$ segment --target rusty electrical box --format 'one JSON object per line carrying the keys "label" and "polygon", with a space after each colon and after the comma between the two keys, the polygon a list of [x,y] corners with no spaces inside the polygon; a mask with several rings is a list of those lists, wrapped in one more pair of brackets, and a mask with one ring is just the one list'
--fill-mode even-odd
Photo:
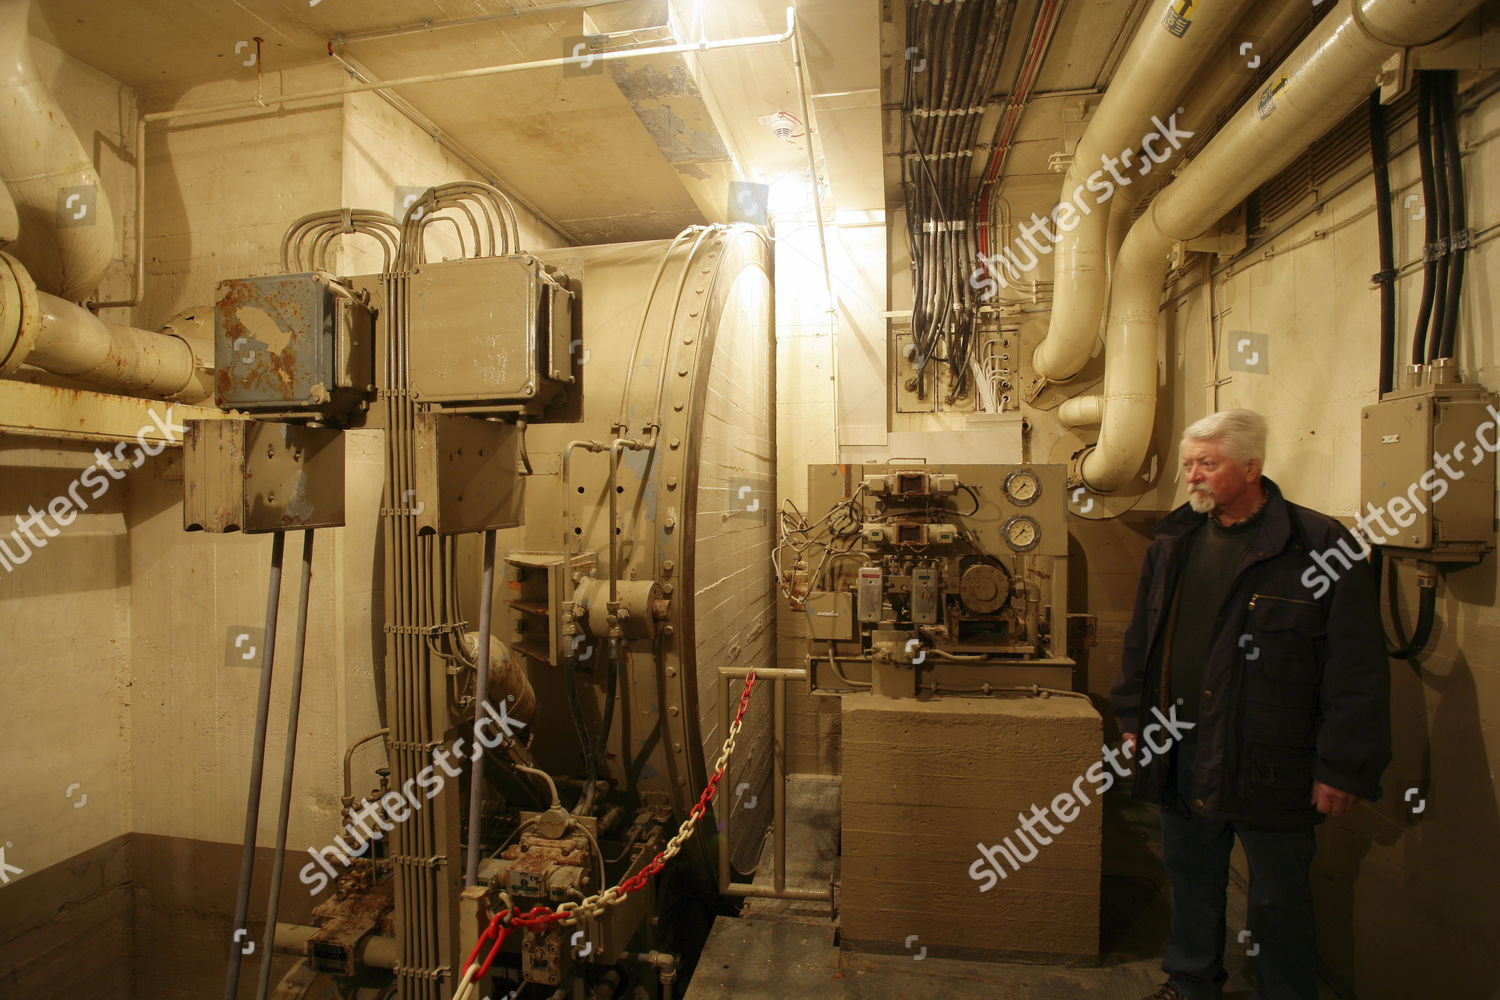
{"label": "rusty electrical box", "polygon": [[215,401],[221,409],[247,411],[263,416],[315,413],[332,422],[340,422],[374,395],[374,316],[364,298],[324,272],[225,280],[217,286],[215,314]]}

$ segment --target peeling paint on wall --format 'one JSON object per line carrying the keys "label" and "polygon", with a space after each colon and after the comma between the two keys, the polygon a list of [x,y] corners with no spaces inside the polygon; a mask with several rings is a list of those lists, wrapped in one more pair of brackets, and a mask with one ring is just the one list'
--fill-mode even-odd
{"label": "peeling paint on wall", "polygon": [[705,179],[708,175],[700,170],[684,169],[684,165],[729,160],[729,152],[714,127],[703,97],[684,65],[678,63],[665,68],[650,62],[633,66],[614,61],[610,66],[615,83],[668,161],[680,170]]}

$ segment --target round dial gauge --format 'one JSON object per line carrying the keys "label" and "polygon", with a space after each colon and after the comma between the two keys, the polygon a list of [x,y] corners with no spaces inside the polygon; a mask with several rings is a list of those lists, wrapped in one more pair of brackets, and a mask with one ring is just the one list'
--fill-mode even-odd
{"label": "round dial gauge", "polygon": [[1031,550],[1039,543],[1041,530],[1037,520],[1025,515],[1017,515],[1006,522],[1003,528],[1004,537],[1008,546],[1017,553]]}
{"label": "round dial gauge", "polygon": [[1040,484],[1035,474],[1025,469],[1011,473],[1006,479],[1004,485],[1004,490],[1008,498],[1017,505],[1028,505],[1037,499],[1041,490]]}

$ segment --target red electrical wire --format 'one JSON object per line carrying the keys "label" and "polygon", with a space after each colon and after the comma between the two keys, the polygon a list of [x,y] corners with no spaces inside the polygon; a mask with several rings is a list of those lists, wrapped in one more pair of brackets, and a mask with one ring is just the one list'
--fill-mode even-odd
{"label": "red electrical wire", "polygon": [[979,209],[976,215],[980,253],[989,253],[989,228],[987,224],[993,185],[1019,123],[1021,111],[1029,100],[1056,23],[1056,19],[1062,0],[1046,0],[1038,13],[1017,83],[1003,113],[1001,133],[991,152],[979,193]]}

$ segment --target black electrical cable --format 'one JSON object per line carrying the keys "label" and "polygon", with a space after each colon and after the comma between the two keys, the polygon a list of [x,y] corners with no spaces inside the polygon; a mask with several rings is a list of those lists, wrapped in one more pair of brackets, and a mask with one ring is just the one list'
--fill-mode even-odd
{"label": "black electrical cable", "polygon": [[608,741],[612,726],[620,674],[622,667],[619,640],[611,640],[607,663],[606,695],[597,747],[593,755],[594,773],[590,778],[576,810],[579,815],[587,815],[592,812],[596,795],[599,764],[607,758]]}
{"label": "black electrical cable", "polygon": [[1395,279],[1398,273],[1394,263],[1393,213],[1389,175],[1389,157],[1384,109],[1378,89],[1371,94],[1369,102],[1369,123],[1378,237],[1379,271],[1372,277],[1380,291],[1379,393],[1382,397],[1392,390],[1394,381],[1395,309]]}
{"label": "black electrical cable", "polygon": [[1412,340],[1411,365],[1420,365],[1424,363],[1433,308],[1437,269],[1437,219],[1435,173],[1431,147],[1431,87],[1426,73],[1419,75],[1417,150],[1418,148],[1424,217],[1423,278],[1421,296]]}
{"label": "black electrical cable", "polygon": [[958,488],[969,494],[974,503],[974,509],[966,514],[957,514],[961,517],[972,517],[977,514],[980,507],[980,501],[976,492],[970,486],[963,484],[958,484]]}
{"label": "black electrical cable", "polygon": [[1454,358],[1467,248],[1469,244],[1460,142],[1458,137],[1456,72],[1449,70],[1440,75],[1441,84],[1438,93],[1439,136],[1445,149],[1450,218],[1449,263],[1446,300],[1437,357]]}
{"label": "black electrical cable", "polygon": [[921,0],[909,0],[906,8],[908,56],[902,105],[903,132],[902,183],[906,203],[913,286],[911,331],[918,398],[926,398],[928,365],[936,361],[950,372],[946,396],[950,402],[969,389],[975,340],[976,292],[969,284],[974,221],[969,182],[982,114],[998,76],[1015,4],[935,4]]}
{"label": "black electrical cable", "polygon": [[1446,149],[1441,132],[1441,84],[1434,73],[1423,73],[1430,92],[1430,128],[1428,140],[1433,161],[1436,196],[1436,204],[1427,206],[1429,213],[1435,212],[1437,216],[1437,236],[1435,246],[1437,257],[1432,320],[1427,337],[1425,362],[1429,364],[1437,357],[1440,345],[1442,325],[1446,312],[1449,243],[1451,224],[1446,164]]}
{"label": "black electrical cable", "polygon": [[586,773],[584,791],[575,809],[584,805],[584,797],[590,796],[590,790],[594,788],[597,777],[597,763],[594,755],[592,742],[582,710],[581,700],[578,689],[578,659],[573,649],[565,652],[563,665],[564,681],[570,712],[585,760]]}
{"label": "black electrical cable", "polygon": [[[1430,638],[1435,618],[1436,586],[1424,582],[1419,587],[1419,605],[1418,620],[1412,635],[1408,641],[1403,642],[1401,636],[1400,614],[1398,601],[1399,589],[1394,560],[1391,563],[1387,576],[1388,604],[1392,622],[1397,634],[1395,644],[1387,644],[1387,654],[1394,659],[1412,659],[1423,650]],[[1385,560],[1381,560],[1377,576],[1385,570]]]}

